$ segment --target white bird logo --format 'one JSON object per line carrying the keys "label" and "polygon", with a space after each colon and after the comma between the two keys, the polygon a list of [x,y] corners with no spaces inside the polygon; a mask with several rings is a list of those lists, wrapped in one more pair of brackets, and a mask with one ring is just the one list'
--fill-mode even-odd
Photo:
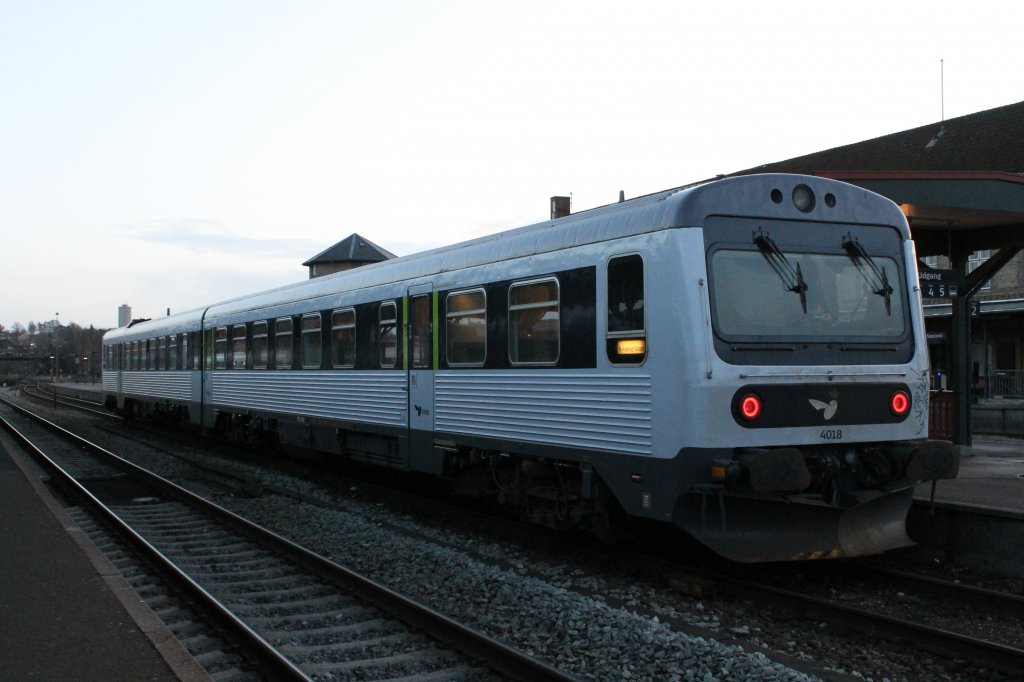
{"label": "white bird logo", "polygon": [[809,399],[811,406],[816,410],[822,410],[823,414],[824,420],[828,421],[834,416],[837,410],[838,406],[837,400],[834,399],[827,403],[814,399]]}

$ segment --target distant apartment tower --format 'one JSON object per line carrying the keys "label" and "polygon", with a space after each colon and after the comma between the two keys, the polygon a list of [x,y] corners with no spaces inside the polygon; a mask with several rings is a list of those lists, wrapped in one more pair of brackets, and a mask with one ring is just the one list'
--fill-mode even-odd
{"label": "distant apartment tower", "polygon": [[124,304],[118,307],[118,327],[125,327],[129,325],[132,319],[131,315],[132,313],[131,308],[128,304]]}

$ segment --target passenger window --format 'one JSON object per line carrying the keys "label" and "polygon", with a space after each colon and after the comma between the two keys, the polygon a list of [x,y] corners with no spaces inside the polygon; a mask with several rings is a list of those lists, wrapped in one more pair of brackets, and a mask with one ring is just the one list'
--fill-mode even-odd
{"label": "passenger window", "polygon": [[356,321],[354,309],[335,310],[332,314],[332,367],[337,368],[349,368],[354,367],[356,346]]}
{"label": "passenger window", "polygon": [[215,331],[212,327],[202,332],[202,341],[204,350],[203,352],[205,356],[203,369],[207,371],[214,369],[214,341]]}
{"label": "passenger window", "polygon": [[380,368],[394,368],[397,364],[398,337],[397,332],[397,307],[395,303],[390,301],[381,304],[379,310],[378,349]]}
{"label": "passenger window", "polygon": [[246,369],[246,326],[242,324],[232,326],[232,368],[241,370]]}
{"label": "passenger window", "polygon": [[275,321],[275,368],[280,369],[292,369],[292,349],[293,325],[291,317],[279,318]]}
{"label": "passenger window", "polygon": [[608,315],[606,347],[609,361],[619,364],[639,364],[646,358],[647,348],[644,306],[644,265],[642,257],[638,255],[628,255],[613,258],[609,261],[607,270],[608,280]]}
{"label": "passenger window", "polygon": [[155,370],[162,370],[166,368],[165,361],[167,350],[167,337],[165,336],[155,340],[157,350],[155,360]]}
{"label": "passenger window", "polygon": [[449,366],[482,366],[486,361],[486,294],[482,288],[470,291],[451,293],[446,298],[446,355]]}
{"label": "passenger window", "polygon": [[190,333],[181,334],[180,343],[180,367],[184,370],[189,370],[193,368],[191,361],[189,340],[191,335]]}
{"label": "passenger window", "polygon": [[177,341],[179,336],[175,334],[168,337],[168,352],[167,369],[173,371],[178,369],[178,345]]}
{"label": "passenger window", "polygon": [[559,285],[555,278],[513,284],[509,291],[509,354],[512,364],[554,364],[558,362],[560,344]]}
{"label": "passenger window", "polygon": [[431,368],[432,352],[432,336],[430,295],[420,295],[412,298],[410,302],[410,311],[409,318],[411,334],[410,341],[411,367],[418,369]]}
{"label": "passenger window", "polygon": [[304,315],[301,320],[301,364],[304,369],[320,369],[322,362],[321,317],[319,313]]}
{"label": "passenger window", "polygon": [[267,369],[268,365],[269,352],[268,343],[268,325],[266,321],[257,321],[253,323],[252,334],[252,369]]}
{"label": "passenger window", "polygon": [[227,365],[227,326],[222,327],[217,327],[215,331],[215,338],[214,347],[215,351],[214,366],[215,369],[226,369]]}

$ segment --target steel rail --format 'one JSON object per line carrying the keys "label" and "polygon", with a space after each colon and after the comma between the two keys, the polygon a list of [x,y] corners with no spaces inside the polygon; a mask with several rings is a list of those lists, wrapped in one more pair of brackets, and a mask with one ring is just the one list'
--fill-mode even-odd
{"label": "steel rail", "polygon": [[137,476],[172,495],[213,515],[255,540],[292,558],[338,587],[355,593],[413,628],[429,633],[434,639],[448,644],[468,657],[482,661],[493,670],[512,679],[560,682],[575,682],[577,678],[488,636],[472,629],[383,585],[334,562],[270,530],[253,523],[224,508],[77,435],[22,407],[0,398],[1,402],[114,464],[132,475]]}
{"label": "steel rail", "polygon": [[986,668],[990,668],[1019,677],[1024,678],[1024,650],[883,614],[786,589],[762,584],[736,577],[719,575],[710,578],[715,581],[743,589],[745,594],[755,592],[780,605],[792,608],[798,604],[805,613],[808,609],[821,619],[843,627],[853,627],[876,635],[913,642],[916,646],[946,658],[958,656],[967,658]]}
{"label": "steel rail", "polygon": [[[115,530],[125,537],[195,599],[206,607],[215,616],[216,620],[237,638],[247,643],[269,676],[274,679],[311,681],[311,679],[200,585],[184,572],[178,566],[127,524],[114,512],[39,448],[10,421],[0,414],[0,425],[28,451],[47,471],[85,500],[90,508],[113,526]],[[31,413],[4,400],[2,402],[27,415]]]}
{"label": "steel rail", "polygon": [[947,580],[890,568],[870,566],[858,568],[862,570],[869,570],[878,574],[878,580],[893,579],[918,588],[926,590],[941,596],[945,593],[957,593],[984,601],[988,607],[999,610],[1012,615],[1024,616],[1024,595],[1015,594],[968,584],[952,582]]}
{"label": "steel rail", "polygon": [[63,395],[51,388],[48,392],[39,385],[33,388],[26,384],[23,390],[28,397],[54,403],[54,408],[59,403],[78,410],[117,420],[124,420],[122,416],[114,414],[107,410],[103,409],[103,403]]}

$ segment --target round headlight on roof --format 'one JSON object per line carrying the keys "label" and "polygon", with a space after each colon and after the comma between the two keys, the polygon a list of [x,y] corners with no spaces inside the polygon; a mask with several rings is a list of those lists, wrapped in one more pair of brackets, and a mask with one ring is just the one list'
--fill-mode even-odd
{"label": "round headlight on roof", "polygon": [[793,191],[792,198],[794,206],[800,211],[805,213],[810,211],[814,208],[815,202],[815,197],[810,188],[805,185],[799,185]]}

